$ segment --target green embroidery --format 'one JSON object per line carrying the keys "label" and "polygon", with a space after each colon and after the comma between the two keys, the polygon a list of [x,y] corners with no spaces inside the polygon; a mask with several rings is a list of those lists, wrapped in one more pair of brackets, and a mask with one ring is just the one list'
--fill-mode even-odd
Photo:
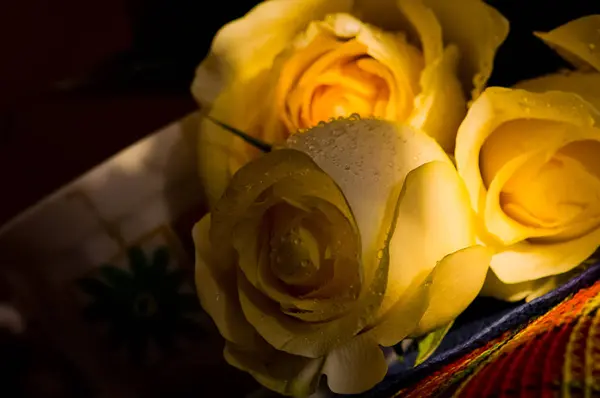
{"label": "green embroidery", "polygon": [[139,247],[133,247],[128,251],[129,271],[110,265],[99,267],[97,276],[80,279],[77,285],[93,300],[84,308],[84,318],[94,322],[101,321],[107,323],[110,340],[117,346],[125,346],[134,362],[141,363],[145,361],[149,343],[152,342],[163,351],[175,349],[175,342],[178,335],[196,339],[204,334],[199,325],[188,316],[199,312],[198,298],[194,292],[181,292],[186,278],[183,269],[169,270],[169,252],[166,246],[155,250],[150,260]]}

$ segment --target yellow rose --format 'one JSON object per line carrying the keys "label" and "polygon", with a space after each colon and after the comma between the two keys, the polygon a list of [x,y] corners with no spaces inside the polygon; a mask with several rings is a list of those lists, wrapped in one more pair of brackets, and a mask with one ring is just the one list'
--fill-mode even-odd
{"label": "yellow rose", "polygon": [[598,123],[600,104],[600,14],[577,19],[550,32],[536,34],[580,70],[564,71],[521,82],[515,86],[518,90],[488,89],[472,108],[459,130],[456,151],[457,166],[466,183],[484,226],[490,235],[486,239],[500,251],[494,258],[482,293],[511,301],[538,297],[566,281],[574,271],[600,244],[600,132]]}
{"label": "yellow rose", "polygon": [[[466,96],[477,97],[490,74],[496,50],[507,34],[509,24],[499,13],[479,0],[271,0],[260,3],[245,16],[224,26],[215,37],[209,54],[197,69],[192,91],[201,106],[216,119],[270,143],[283,144],[290,134],[313,126],[332,117],[347,116],[357,113],[364,117],[374,116],[394,121],[401,121],[423,130],[433,137],[449,152],[454,148],[456,130],[466,111]],[[233,173],[258,153],[248,145],[205,118],[201,125],[199,152],[200,171],[211,205],[220,197]]]}
{"label": "yellow rose", "polygon": [[378,120],[343,121],[329,123],[293,137],[286,148],[276,150],[245,165],[234,175],[228,188],[211,213],[196,225],[193,232],[196,246],[196,283],[201,302],[226,340],[225,357],[230,364],[250,373],[264,386],[284,394],[305,395],[314,389],[321,375],[326,375],[330,389],[338,393],[359,393],[372,387],[385,376],[387,365],[380,346],[392,346],[407,336],[422,334],[449,323],[474,299],[483,284],[491,256],[487,248],[475,244],[475,231],[467,192],[448,157],[433,139],[410,128]]}
{"label": "yellow rose", "polygon": [[570,271],[592,254],[600,243],[600,113],[591,105],[576,94],[558,91],[538,93],[523,90],[492,87],[487,89],[473,104],[458,131],[456,153],[457,171],[463,177],[482,226],[481,241],[497,249],[490,266],[494,274],[490,276],[483,293],[506,299],[517,300],[552,287],[555,280],[547,278]]}

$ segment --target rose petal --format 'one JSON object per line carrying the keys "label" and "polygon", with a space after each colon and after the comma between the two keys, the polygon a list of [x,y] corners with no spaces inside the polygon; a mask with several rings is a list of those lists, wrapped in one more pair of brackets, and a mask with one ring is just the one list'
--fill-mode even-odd
{"label": "rose petal", "polygon": [[357,36],[357,41],[363,43],[367,48],[367,54],[384,66],[383,71],[379,73],[366,65],[365,59],[362,64],[366,70],[376,74],[387,81],[387,86],[390,91],[388,109],[387,119],[401,121],[408,117],[413,107],[413,101],[420,89],[418,82],[423,68],[423,57],[418,49],[408,43],[403,35],[396,33],[384,32],[364,24]]}
{"label": "rose petal", "polygon": [[[355,300],[361,288],[369,286],[376,272],[377,263],[374,258],[359,270],[360,246],[359,232],[345,198],[332,179],[326,174],[304,153],[289,149],[280,149],[272,152],[244,166],[233,178],[226,192],[213,211],[211,230],[211,240],[216,248],[232,245],[238,256],[238,264],[246,279],[253,287],[276,302],[286,311],[300,310],[294,316],[300,319],[322,321],[344,313]],[[264,237],[260,232],[264,225],[265,212],[277,203],[285,203],[292,208],[296,207],[301,212],[317,214],[332,225],[332,235],[331,250],[337,257],[333,265],[334,277],[324,285],[307,295],[293,294],[271,275],[270,263],[271,259],[264,249]]]}
{"label": "rose petal", "polygon": [[192,231],[196,252],[195,280],[198,294],[202,307],[211,317],[215,323],[220,333],[226,340],[242,345],[253,346],[256,342],[258,336],[253,328],[244,317],[240,307],[237,289],[236,272],[233,266],[233,258],[225,253],[216,254],[213,250],[208,234],[211,218],[210,214],[203,218],[195,225]]}
{"label": "rose petal", "polygon": [[383,352],[375,341],[367,334],[360,334],[348,343],[336,348],[328,354],[325,360],[322,373],[327,375],[327,379],[328,385],[332,392],[339,394],[354,394],[361,393],[370,389],[383,379],[387,372],[388,367]]}
{"label": "rose petal", "polygon": [[413,25],[408,20],[406,16],[401,11],[396,0],[354,0],[353,14],[359,19],[364,22],[381,28],[387,31],[393,31],[406,32],[410,38],[412,42],[416,43],[420,42],[418,34]]}
{"label": "rose petal", "polygon": [[397,344],[417,330],[421,318],[428,307],[431,281],[431,273],[422,272],[396,302],[389,308],[385,314],[379,316],[376,322],[372,326],[364,332],[371,335],[374,340],[380,345],[384,347],[391,347]]}
{"label": "rose petal", "polygon": [[192,85],[192,92],[199,102],[204,105],[211,104],[216,98],[219,92],[226,87],[235,83],[244,83],[255,78],[263,71],[270,68],[275,57],[289,45],[297,34],[301,32],[311,21],[321,19],[328,14],[338,12],[350,12],[353,2],[349,0],[333,0],[327,1],[315,0],[264,1],[256,6],[243,17],[227,24],[219,30],[212,42],[210,53],[199,66],[196,72],[196,77]]}
{"label": "rose petal", "polygon": [[[251,147],[240,138],[235,136],[207,118],[203,118],[200,123],[197,147],[198,155],[198,171],[209,205],[214,206],[225,190],[229,181],[235,170],[250,160],[252,156],[252,150],[244,150]],[[248,131],[249,123],[231,122],[230,115],[236,113],[236,103],[234,99],[245,93],[241,86],[223,93],[213,108],[212,117],[242,131]],[[239,120],[248,120],[250,112],[256,114],[256,109],[247,106],[242,112]]]}
{"label": "rose petal", "polygon": [[500,280],[505,283],[518,283],[564,273],[573,269],[589,257],[600,245],[600,228],[599,228],[583,236],[565,242],[540,244],[523,241],[508,247],[501,252],[494,255],[491,262],[491,267]]}
{"label": "rose petal", "polygon": [[408,288],[411,284],[418,283],[418,276],[431,272],[446,255],[475,244],[476,237],[473,217],[468,195],[463,183],[452,165],[444,162],[433,161],[425,164],[410,172],[407,177],[400,197],[395,231],[390,243],[390,269],[388,285],[380,313],[384,313]]}
{"label": "rose petal", "polygon": [[315,196],[337,206],[348,220],[353,220],[352,214],[341,191],[335,185],[311,159],[300,151],[285,149],[281,149],[270,153],[245,166],[234,175],[225,193],[213,211],[213,220],[210,233],[212,242],[219,244],[232,241],[232,235],[237,223],[249,214],[249,210],[258,200],[259,196],[279,182],[286,179],[296,179],[301,182],[316,178],[320,184],[326,180],[330,182],[325,186],[310,184],[302,185],[311,190],[305,192],[306,197]]}
{"label": "rose petal", "polygon": [[429,65],[441,56],[443,52],[442,30],[440,24],[434,11],[425,5],[423,1],[419,0],[398,0],[396,3],[402,13],[417,33],[418,37],[425,60],[425,65]]}
{"label": "rose petal", "polygon": [[[244,272],[251,284],[280,305],[281,311],[290,316],[308,322],[319,322],[326,321],[339,316],[352,309],[362,286],[357,258],[358,240],[357,232],[352,229],[352,224],[340,214],[334,206],[326,202],[316,201],[319,207],[314,207],[315,211],[322,217],[327,218],[331,217],[331,223],[335,227],[333,235],[342,242],[345,253],[338,253],[337,245],[332,245],[332,251],[339,256],[331,265],[331,279],[326,280],[324,284],[306,294],[290,292],[290,286],[285,286],[273,275],[269,253],[264,250],[255,256],[249,256],[247,260],[254,269],[258,268],[257,280],[252,280],[255,274],[246,272],[242,266],[242,256],[240,256],[240,267]],[[257,228],[247,230],[245,240],[249,242],[248,236],[256,235]],[[324,188],[327,184],[316,184],[316,186]],[[243,253],[247,251],[243,249],[238,253]],[[321,213],[317,208],[325,210]]]}
{"label": "rose petal", "polygon": [[372,24],[385,30],[405,33],[410,41],[419,44],[424,56],[426,65],[434,61],[442,55],[443,50],[442,31],[435,13],[420,0],[355,0],[354,13],[363,22]]}
{"label": "rose petal", "polygon": [[[334,48],[323,54],[308,65],[307,69],[295,76],[294,87],[278,86],[278,90],[281,114],[286,115],[289,131],[293,133],[296,129],[311,127],[319,122],[319,116],[314,101],[323,101],[322,107],[331,112],[333,103],[340,98],[340,94],[336,96],[331,106],[314,94],[325,83],[319,80],[328,70],[336,65],[340,66],[352,62],[357,58],[365,55],[367,50],[365,46],[355,40],[350,40],[342,43],[338,42]],[[285,64],[281,74],[285,76],[292,72],[286,69]],[[330,113],[324,120],[339,115]],[[341,70],[336,77],[341,79]],[[281,97],[288,97],[285,102]],[[305,54],[297,54],[301,57]],[[336,88],[328,88],[331,90]]]}
{"label": "rose petal", "polygon": [[425,5],[433,11],[442,28],[442,33],[445,44],[455,44],[460,50],[460,59],[459,74],[466,92],[471,94],[471,98],[475,99],[479,96],[492,72],[494,58],[498,48],[507,37],[509,29],[509,23],[497,10],[480,0],[461,0],[457,1],[437,0],[424,0]]}
{"label": "rose petal", "polygon": [[[289,109],[288,102],[294,103],[294,98],[289,99],[292,90],[298,83],[298,78],[303,75],[306,70],[313,66],[316,60],[340,46],[340,43],[334,34],[324,29],[322,23],[315,22],[311,22],[306,31],[297,38],[295,44],[291,46],[288,50],[275,60],[274,70],[278,70],[279,77],[277,81],[275,105],[277,112],[277,117],[281,117],[287,128],[290,132],[294,132],[300,125],[299,118],[301,114],[300,109],[303,97],[296,99],[297,105],[294,110]],[[348,55],[350,58],[353,54],[348,50]],[[362,47],[358,51],[365,51]]]}
{"label": "rose petal", "polygon": [[453,321],[475,298],[479,293],[484,283],[492,255],[492,251],[488,248],[481,246],[471,246],[448,255],[442,259],[432,272],[428,307],[420,321],[418,329],[414,334],[421,335],[429,332]]}
{"label": "rose petal", "polygon": [[242,310],[246,318],[266,341],[275,348],[282,351],[311,358],[317,358],[326,354],[334,348],[347,343],[358,332],[373,321],[375,316],[375,310],[380,304],[385,288],[389,264],[389,258],[385,252],[379,260],[376,271],[369,288],[363,290],[353,311],[337,319],[324,323],[310,323],[299,321],[282,313],[277,303],[270,300],[253,287],[240,272],[238,279],[238,289]]}
{"label": "rose petal", "polygon": [[420,79],[421,91],[415,99],[414,110],[407,122],[413,126],[424,131],[438,142],[446,152],[452,153],[454,149],[457,130],[466,113],[466,102],[463,89],[460,84],[457,75],[457,65],[459,54],[456,46],[450,46],[444,51],[443,55],[424,69]]}
{"label": "rose petal", "polygon": [[363,119],[354,121],[338,120],[322,126],[318,126],[305,133],[292,136],[288,141],[288,146],[307,153],[340,187],[349,204],[361,234],[363,259],[373,257],[383,246],[402,185],[407,174],[412,170],[425,163],[436,160],[451,164],[446,154],[432,138],[407,126],[379,120]]}
{"label": "rose petal", "polygon": [[[503,124],[491,134],[482,149],[480,157],[480,162],[483,179],[488,187],[484,212],[485,224],[488,230],[506,246],[527,238],[555,236],[567,234],[577,235],[576,230],[587,231],[597,223],[592,212],[587,219],[567,221],[559,219],[553,222],[537,218],[531,213],[531,222],[526,223],[520,222],[523,218],[513,216],[520,213],[525,214],[526,209],[517,207],[550,195],[561,195],[566,182],[558,178],[556,172],[548,177],[541,173],[548,169],[550,160],[557,159],[557,154],[571,142],[596,141],[600,139],[600,130],[594,128],[578,127],[569,124],[523,119]],[[599,186],[596,179],[573,160],[564,156],[561,162],[571,166],[573,181],[572,191],[563,202],[582,202],[574,195],[578,192],[577,183],[581,188],[585,183],[574,181],[578,178],[591,182],[587,188],[587,195],[592,196],[594,187]],[[537,180],[544,178],[557,186],[546,183],[540,188],[536,185]],[[530,204],[530,210],[540,210],[543,205]],[[501,194],[508,198],[517,198],[513,201],[501,200]],[[526,196],[531,190],[530,196],[543,192],[531,198]],[[533,186],[530,179],[537,179]]]}
{"label": "rose petal", "polygon": [[[378,320],[368,331],[378,343],[384,346],[392,346],[416,330],[419,323],[423,322],[420,332],[449,322],[448,318],[457,316],[475,296],[483,283],[489,260],[483,264],[479,261],[487,249],[461,250],[475,243],[475,232],[468,196],[462,182],[451,164],[435,161],[423,165],[410,172],[407,177],[395,211],[394,232],[389,240],[390,262],[390,272],[385,296],[379,311]],[[465,289],[459,291],[450,287],[457,277],[464,278],[463,270],[467,267],[470,273]],[[454,294],[452,305],[444,304],[445,294]],[[458,265],[463,267],[458,271],[454,268]],[[458,251],[452,257],[446,255]],[[443,269],[436,271],[441,264]],[[429,313],[423,316],[427,308]]]}
{"label": "rose petal", "polygon": [[[523,119],[538,119],[548,121],[561,122],[583,128],[590,128],[600,121],[600,114],[589,104],[574,94],[555,91],[543,93],[532,93],[526,91],[493,87],[485,90],[483,94],[473,103],[458,131],[455,155],[458,172],[464,180],[470,195],[473,206],[477,212],[483,213],[486,198],[486,190],[480,168],[480,154],[483,145],[490,135],[506,122]],[[545,145],[546,141],[541,142],[530,140],[526,137],[522,137],[522,146],[529,142],[534,142],[540,145]],[[521,147],[513,148],[512,153],[523,155],[528,153]],[[502,155],[503,151],[489,151]]]}
{"label": "rose petal", "polygon": [[584,69],[594,69],[600,73],[600,15],[589,15],[569,22],[547,33],[537,32],[534,34],[541,39],[566,60],[575,66]]}
{"label": "rose petal", "polygon": [[229,364],[241,370],[249,373],[261,384],[271,390],[285,395],[302,396],[307,396],[316,390],[323,363],[323,358],[312,359],[288,354],[274,349],[263,342],[263,346],[258,349],[249,350],[226,342],[224,357]]}
{"label": "rose petal", "polygon": [[542,278],[540,279],[511,284],[503,283],[491,269],[488,272],[484,285],[480,293],[481,296],[490,297],[510,302],[516,302],[524,299],[528,302],[545,294],[551,291],[574,276],[572,271],[564,274]]}
{"label": "rose petal", "polygon": [[577,94],[600,110],[600,73],[564,72],[565,73],[552,74],[529,80],[519,82],[515,87],[535,92],[560,91],[571,92]]}

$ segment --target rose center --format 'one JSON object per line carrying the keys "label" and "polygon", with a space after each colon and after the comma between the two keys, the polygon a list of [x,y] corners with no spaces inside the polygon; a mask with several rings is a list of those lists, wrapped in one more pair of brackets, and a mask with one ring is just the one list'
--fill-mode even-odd
{"label": "rose center", "polygon": [[389,98],[389,90],[384,80],[372,72],[383,67],[370,57],[362,57],[349,61],[345,64],[336,66],[314,79],[314,88],[312,93],[311,106],[307,108],[308,114],[302,116],[303,127],[312,127],[320,121],[325,121],[332,117],[346,117],[353,113],[357,113],[363,116],[374,116],[383,117]]}
{"label": "rose center", "polygon": [[271,257],[271,268],[276,277],[286,284],[293,285],[303,285],[309,283],[313,277],[318,273],[321,263],[318,243],[314,236],[306,228],[300,227],[296,227],[284,235],[272,246]]}
{"label": "rose center", "polygon": [[537,227],[562,227],[586,223],[595,218],[600,217],[600,181],[591,170],[585,159],[578,155],[577,147],[568,146],[558,152],[548,161],[535,170],[522,170],[527,179],[517,173],[507,184],[510,188],[510,192],[502,195],[502,203],[504,211],[512,218],[526,225]]}
{"label": "rose center", "polygon": [[312,24],[307,31],[298,36],[289,50],[289,56],[281,58],[275,101],[278,115],[288,131],[292,132],[313,127],[321,121],[358,114],[363,117],[375,117],[402,121],[412,113],[415,96],[420,89],[419,80],[424,64],[421,51],[409,43],[402,33],[383,32],[346,14],[334,14],[322,21]]}

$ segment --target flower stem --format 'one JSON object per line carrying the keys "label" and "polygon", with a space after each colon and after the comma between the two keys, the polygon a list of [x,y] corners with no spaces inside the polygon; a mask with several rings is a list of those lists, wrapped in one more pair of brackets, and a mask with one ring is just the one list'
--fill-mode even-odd
{"label": "flower stem", "polygon": [[226,130],[239,137],[249,144],[266,153],[270,152],[272,149],[272,145],[269,144],[254,137],[215,119],[207,115],[206,118]]}

